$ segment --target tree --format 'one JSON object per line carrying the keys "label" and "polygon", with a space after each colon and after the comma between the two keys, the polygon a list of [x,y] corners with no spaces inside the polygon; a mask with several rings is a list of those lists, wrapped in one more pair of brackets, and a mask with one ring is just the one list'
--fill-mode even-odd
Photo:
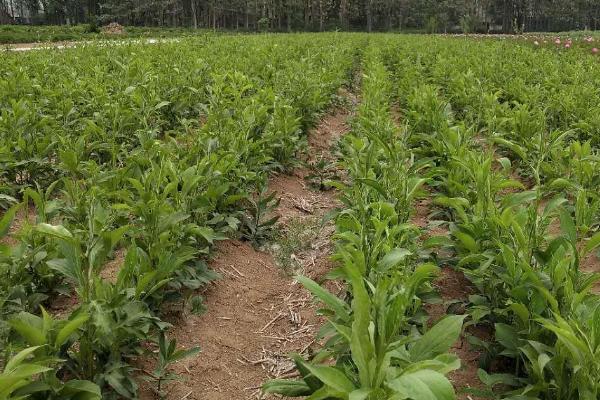
{"label": "tree", "polygon": [[[197,28],[257,30],[261,28],[277,31],[312,30],[321,31],[334,28],[346,30],[354,29],[367,31],[406,28],[429,29],[437,31],[486,31],[500,25],[502,32],[529,31],[545,31],[579,29],[596,29],[600,21],[600,0],[0,0],[0,22],[6,23],[27,22],[42,22],[56,24],[95,22],[118,22],[125,25],[182,26]],[[23,21],[23,15],[29,16],[29,21]]]}

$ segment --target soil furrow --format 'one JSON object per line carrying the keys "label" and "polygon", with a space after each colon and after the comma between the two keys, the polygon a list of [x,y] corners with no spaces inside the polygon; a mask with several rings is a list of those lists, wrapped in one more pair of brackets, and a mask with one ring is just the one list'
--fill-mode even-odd
{"label": "soil furrow", "polygon": [[[301,243],[300,249],[284,255],[292,260],[287,269],[282,267],[278,255],[282,250],[276,244],[268,251],[255,250],[250,243],[237,240],[228,240],[217,245],[215,257],[208,264],[223,277],[210,285],[204,294],[207,312],[200,316],[189,315],[175,322],[168,336],[177,339],[178,345],[185,348],[201,346],[201,354],[181,361],[173,369],[184,378],[172,385],[168,399],[209,400],[230,400],[262,398],[260,387],[268,378],[293,376],[294,368],[288,357],[290,352],[309,353],[314,345],[315,336],[322,322],[316,314],[316,307],[309,293],[293,279],[293,274],[300,273],[316,280],[321,279],[331,268],[330,259],[331,247],[329,239],[334,227],[314,223],[338,204],[335,192],[314,190],[305,179],[311,172],[306,168],[299,168],[289,175],[273,176],[269,182],[269,191],[276,191],[281,200],[277,212],[281,217],[278,228],[282,236],[299,225],[313,231],[307,240],[311,243]],[[316,157],[331,157],[330,149],[337,139],[347,131],[350,112],[339,107],[323,117],[318,126],[309,132],[308,162]],[[152,392],[146,388],[142,399],[152,399]],[[343,95],[352,100],[348,93]]]}

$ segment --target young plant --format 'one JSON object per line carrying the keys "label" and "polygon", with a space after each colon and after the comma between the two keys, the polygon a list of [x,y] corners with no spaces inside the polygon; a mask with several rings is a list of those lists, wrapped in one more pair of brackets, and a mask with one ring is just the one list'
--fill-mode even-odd
{"label": "young plant", "polygon": [[257,185],[257,192],[255,198],[251,197],[247,198],[247,207],[241,219],[242,225],[241,229],[242,237],[252,242],[253,246],[259,246],[263,244],[265,240],[270,237],[276,223],[281,218],[277,215],[274,215],[281,199],[276,199],[277,193],[273,192],[269,194],[265,180],[261,180]]}
{"label": "young plant", "polygon": [[169,341],[163,330],[161,331],[158,340],[159,347],[157,364],[155,369],[149,374],[148,380],[153,381],[156,385],[155,392],[160,399],[166,399],[168,394],[168,393],[164,385],[170,382],[179,379],[178,375],[170,371],[170,367],[175,363],[185,358],[194,356],[200,352],[200,348],[196,347],[186,350],[177,350],[177,344],[175,339]]}

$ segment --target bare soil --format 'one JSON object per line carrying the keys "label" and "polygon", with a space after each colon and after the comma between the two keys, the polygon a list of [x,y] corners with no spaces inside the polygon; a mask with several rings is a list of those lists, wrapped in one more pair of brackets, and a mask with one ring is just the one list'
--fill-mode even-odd
{"label": "bare soil", "polygon": [[[585,257],[581,261],[581,270],[590,273],[600,273],[600,258],[596,252],[592,252]],[[592,293],[593,292],[597,294],[600,295],[600,282],[596,282],[596,283],[592,289]]]}
{"label": "bare soil", "polygon": [[[262,399],[261,386],[268,378],[294,376],[295,370],[288,356],[292,352],[308,354],[316,346],[315,337],[323,321],[317,314],[317,307],[310,294],[277,264],[270,253],[255,249],[249,243],[236,240],[220,242],[210,263],[211,268],[221,274],[222,278],[210,285],[204,294],[208,311],[200,316],[188,315],[174,322],[174,326],[170,331],[170,336],[176,338],[180,347],[201,346],[200,355],[180,361],[173,369],[184,379],[171,385],[169,399],[212,400]],[[288,222],[299,219],[320,217],[338,205],[334,191],[314,191],[305,180],[308,170],[301,168],[288,175],[274,176],[269,183],[269,190],[277,192],[281,200],[277,213],[281,216],[279,229],[284,229]],[[329,148],[348,128],[349,112],[339,109],[323,117],[318,126],[309,133],[308,139],[311,157],[320,156],[329,157]],[[332,267],[330,259],[331,249],[329,237],[334,229],[325,227],[307,250],[295,255],[302,267],[302,273],[315,280],[321,280]],[[152,391],[145,386],[141,399],[154,399]]]}

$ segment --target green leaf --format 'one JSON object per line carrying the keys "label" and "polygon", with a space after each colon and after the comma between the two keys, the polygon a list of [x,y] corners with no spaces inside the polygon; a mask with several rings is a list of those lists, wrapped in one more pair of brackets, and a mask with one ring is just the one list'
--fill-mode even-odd
{"label": "green leaf", "polygon": [[175,362],[186,358],[191,357],[200,353],[201,349],[200,347],[191,347],[193,348],[176,351],[170,358],[170,362]]}
{"label": "green leaf", "polygon": [[311,394],[312,392],[309,386],[303,381],[295,380],[297,381],[289,380],[284,380],[278,379],[266,382],[262,387],[264,393],[274,393],[292,397],[307,396]]}
{"label": "green leaf", "polygon": [[52,225],[44,223],[36,225],[35,230],[41,233],[62,239],[68,241],[72,240],[73,238],[72,234],[65,227],[61,225]]}
{"label": "green leaf", "polygon": [[382,199],[387,200],[388,198],[388,194],[384,187],[381,184],[376,181],[372,179],[360,178],[361,179],[357,179],[357,181],[366,185],[376,190],[382,197]]}
{"label": "green leaf", "polygon": [[494,137],[490,139],[492,142],[509,149],[512,151],[522,159],[527,160],[526,150],[521,146],[515,143],[499,137]]}
{"label": "green leaf", "polygon": [[309,364],[305,364],[306,368],[316,377],[326,385],[341,393],[348,394],[355,390],[354,384],[347,378],[343,372],[336,368],[327,366],[317,366]]}
{"label": "green leaf", "polygon": [[403,261],[408,256],[412,255],[412,252],[406,249],[402,248],[396,248],[391,251],[384,256],[378,263],[378,272],[384,272],[393,267],[394,267]]}
{"label": "green leaf", "polygon": [[519,386],[520,384],[518,380],[514,375],[508,374],[489,374],[485,371],[479,368],[478,373],[479,379],[487,386],[491,388],[496,385],[501,384],[512,386]]}
{"label": "green leaf", "polygon": [[159,103],[153,108],[156,110],[158,110],[172,103],[168,101],[163,101]]}
{"label": "green leaf", "polygon": [[479,247],[477,243],[473,237],[466,233],[461,231],[455,231],[457,232],[453,232],[453,234],[460,242],[463,246],[464,247],[472,253],[478,253],[479,251]]}
{"label": "green leaf", "polygon": [[100,400],[102,396],[99,386],[92,382],[85,380],[69,380],[64,386],[61,392],[64,395],[72,395],[74,399],[79,399],[92,400],[96,399]]}
{"label": "green leaf", "polygon": [[89,319],[89,316],[86,314],[81,314],[72,320],[67,323],[58,333],[55,342],[55,346],[58,347],[65,343],[67,339]]}
{"label": "green leaf", "polygon": [[14,356],[7,362],[5,367],[5,371],[10,371],[17,367],[19,365],[32,354],[38,349],[43,346],[35,346],[33,347],[29,347],[21,351]]}
{"label": "green leaf", "polygon": [[388,383],[388,386],[397,393],[409,399],[418,400],[455,400],[455,395],[454,390],[451,384],[446,377],[438,372],[430,370],[420,370],[415,372],[404,374]]}
{"label": "green leaf", "polygon": [[502,199],[503,207],[511,207],[528,203],[538,198],[538,193],[535,191],[524,191],[516,193],[507,195]]}
{"label": "green leaf", "polygon": [[0,237],[4,237],[9,231],[11,225],[18,210],[21,206],[21,204],[17,204],[8,209],[4,214],[0,220]]}
{"label": "green leaf", "polygon": [[453,245],[453,241],[447,236],[431,236],[422,243],[422,247],[426,249],[430,248],[441,247],[449,247]]}
{"label": "green leaf", "polygon": [[[19,314],[9,322],[12,328],[22,336],[26,340],[28,345],[35,346],[41,346],[47,344],[44,332],[36,326],[41,326],[41,319],[38,317],[28,313],[23,312]],[[36,320],[40,320],[39,324]]]}
{"label": "green leaf", "polygon": [[495,323],[495,336],[497,341],[507,349],[513,352],[516,352],[519,346],[519,336],[515,328],[509,325],[500,323]]}
{"label": "green leaf", "polygon": [[593,236],[589,239],[585,245],[583,253],[586,255],[590,253],[599,246],[600,246],[600,231]]}
{"label": "green leaf", "polygon": [[453,346],[460,336],[465,315],[449,315],[441,320],[432,327],[420,338],[412,345],[409,351],[411,358],[413,362],[430,359],[440,354],[445,353]]}
{"label": "green leaf", "polygon": [[565,209],[561,208],[559,212],[560,224],[562,233],[574,244],[577,242],[577,229],[574,221],[570,213]]}
{"label": "green leaf", "polygon": [[300,283],[316,297],[332,309],[336,314],[340,318],[345,321],[349,319],[349,314],[347,308],[347,304],[343,301],[322,287],[317,283],[310,279],[302,276],[299,276],[295,279]]}
{"label": "green leaf", "polygon": [[373,389],[369,388],[362,388],[354,391],[349,394],[349,400],[366,400],[373,393]]}

